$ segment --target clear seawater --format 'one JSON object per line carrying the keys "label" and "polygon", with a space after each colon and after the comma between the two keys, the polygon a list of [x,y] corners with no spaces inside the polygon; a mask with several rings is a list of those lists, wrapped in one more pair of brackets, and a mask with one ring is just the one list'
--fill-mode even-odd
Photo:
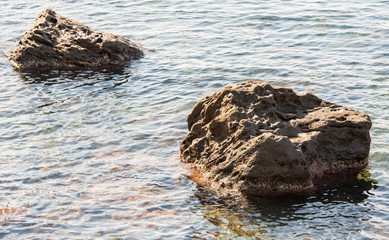
{"label": "clear seawater", "polygon": [[[276,0],[271,1],[235,0],[136,0],[76,1],[70,0],[36,1],[1,0],[0,7],[0,239],[321,239],[389,239],[389,1],[383,0],[330,1]],[[312,196],[252,200],[244,206],[220,198],[206,191],[190,180],[190,169],[179,161],[179,146],[187,134],[186,117],[198,99],[226,85],[245,80],[262,80],[277,86],[291,87],[301,94],[310,91],[326,100],[351,107],[369,114],[373,122],[369,173],[378,183],[334,187]],[[56,71],[26,74],[16,72],[4,56],[31,25],[40,12],[48,6],[64,16],[77,20],[94,29],[115,33],[139,42],[146,51],[145,57],[123,68],[77,71]]]}

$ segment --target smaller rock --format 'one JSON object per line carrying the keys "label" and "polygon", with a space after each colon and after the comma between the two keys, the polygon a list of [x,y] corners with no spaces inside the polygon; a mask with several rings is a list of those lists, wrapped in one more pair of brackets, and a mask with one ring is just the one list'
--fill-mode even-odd
{"label": "smaller rock", "polygon": [[91,67],[96,67],[106,65],[116,65],[143,57],[143,52],[137,44],[129,40],[113,34],[92,30],[76,21],[64,17],[56,13],[51,9],[46,9],[38,16],[33,25],[22,37],[18,42],[17,46],[10,52],[6,56],[11,62],[16,69],[23,70],[45,68],[53,68],[57,69],[66,68]]}

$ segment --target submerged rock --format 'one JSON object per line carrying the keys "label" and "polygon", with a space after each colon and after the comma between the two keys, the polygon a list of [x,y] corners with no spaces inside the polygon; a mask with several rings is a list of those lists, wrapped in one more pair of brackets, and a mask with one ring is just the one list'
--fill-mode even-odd
{"label": "submerged rock", "polygon": [[38,16],[33,25],[22,37],[15,48],[5,56],[10,60],[15,68],[22,70],[28,69],[49,68],[62,68],[93,67],[105,65],[115,65],[142,57],[143,53],[139,46],[134,42],[113,34],[94,31],[78,22],[64,17],[56,13],[50,9],[46,9]]}
{"label": "submerged rock", "polygon": [[265,82],[255,81],[249,81],[228,85],[215,93],[201,99],[195,106],[187,119],[189,132],[181,147],[181,155],[182,161],[196,164],[205,178],[227,189],[234,189],[244,193],[261,195],[266,194],[295,193],[311,191],[329,182],[340,181],[347,176],[353,178],[367,165],[367,159],[370,147],[370,135],[371,121],[368,115],[352,109],[322,100],[311,93],[300,95],[295,93],[292,89],[273,87]]}

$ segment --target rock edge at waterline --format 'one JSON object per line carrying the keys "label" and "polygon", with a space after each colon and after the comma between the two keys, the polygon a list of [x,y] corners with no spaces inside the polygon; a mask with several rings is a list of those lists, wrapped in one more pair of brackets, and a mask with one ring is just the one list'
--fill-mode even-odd
{"label": "rock edge at waterline", "polygon": [[187,118],[189,133],[181,145],[181,157],[182,161],[195,164],[199,169],[203,177],[222,188],[237,190],[244,193],[258,195],[311,192],[319,187],[328,183],[342,182],[347,179],[354,179],[361,170],[366,167],[370,146],[370,139],[369,130],[372,124],[368,115],[350,108],[325,101],[310,93],[299,95],[289,88],[278,88],[262,81],[247,81],[242,83],[231,84],[210,95],[203,98],[196,104]]}
{"label": "rock edge at waterline", "polygon": [[30,29],[26,31],[18,42],[16,47],[6,55],[7,59],[11,61],[12,65],[17,69],[22,70],[33,70],[43,68],[51,68],[58,69],[67,68],[96,67],[108,65],[116,65],[136,59],[142,58],[143,53],[139,46],[132,41],[116,35],[92,30],[76,21],[62,16],[56,13],[51,9],[44,9],[40,14]]}

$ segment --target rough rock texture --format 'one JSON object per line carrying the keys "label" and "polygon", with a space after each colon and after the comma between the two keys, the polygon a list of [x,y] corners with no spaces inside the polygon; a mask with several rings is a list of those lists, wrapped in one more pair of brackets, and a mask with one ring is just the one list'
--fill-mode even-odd
{"label": "rough rock texture", "polygon": [[242,192],[257,194],[266,194],[292,192],[294,193],[310,191],[336,176],[355,175],[366,166],[370,145],[369,130],[371,126],[371,120],[367,115],[352,109],[322,100],[311,93],[301,95],[294,93],[290,88],[276,88],[264,82],[254,81],[248,81],[240,83],[228,85],[217,92],[200,100],[187,118],[189,133],[181,146],[181,156],[183,161],[196,164],[207,179],[213,180],[221,186],[238,190]]}
{"label": "rough rock texture", "polygon": [[15,49],[8,53],[7,57],[12,63],[15,68],[22,70],[26,69],[55,68],[92,67],[106,65],[115,65],[142,57],[143,53],[137,45],[133,42],[113,34],[94,31],[78,22],[64,17],[56,13],[50,9],[45,9],[38,17],[31,28],[23,35]]}

